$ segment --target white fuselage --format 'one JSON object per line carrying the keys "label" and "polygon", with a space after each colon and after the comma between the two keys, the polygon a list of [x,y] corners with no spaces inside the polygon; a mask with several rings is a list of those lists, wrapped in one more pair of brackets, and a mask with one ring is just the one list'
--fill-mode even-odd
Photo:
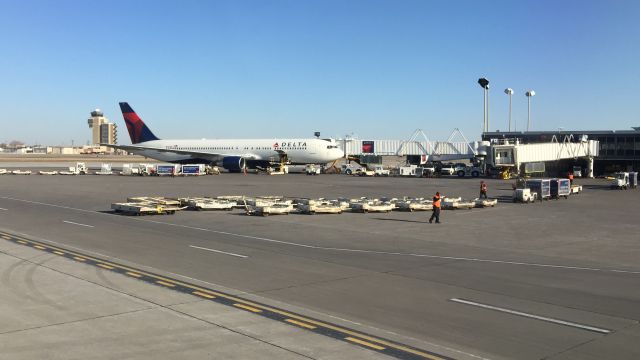
{"label": "white fuselage", "polygon": [[294,164],[321,164],[337,160],[344,155],[343,151],[337,147],[335,141],[314,138],[308,139],[223,139],[181,140],[156,140],[139,143],[135,146],[146,147],[151,149],[132,150],[134,153],[166,162],[179,162],[192,159],[203,158],[195,154],[175,153],[163,151],[159,151],[152,149],[176,150],[201,154],[211,154],[211,156],[239,156],[249,160],[268,161],[277,162],[281,160],[281,154],[284,153],[288,162]]}

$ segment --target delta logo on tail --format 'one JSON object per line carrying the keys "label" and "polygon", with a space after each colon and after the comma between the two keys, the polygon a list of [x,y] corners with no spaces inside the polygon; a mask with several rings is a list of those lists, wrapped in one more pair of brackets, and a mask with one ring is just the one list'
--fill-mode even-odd
{"label": "delta logo on tail", "polygon": [[119,104],[133,145],[134,144],[155,140],[159,140],[151,131],[142,120],[135,112],[130,106],[127,102],[120,102]]}

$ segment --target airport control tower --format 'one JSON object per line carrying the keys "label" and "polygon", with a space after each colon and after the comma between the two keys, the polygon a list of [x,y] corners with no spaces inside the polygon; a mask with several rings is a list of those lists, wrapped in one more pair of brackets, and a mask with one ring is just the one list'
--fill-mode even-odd
{"label": "airport control tower", "polygon": [[91,117],[87,121],[89,126],[92,130],[92,145],[98,145],[102,143],[109,144],[117,144],[117,125],[110,122],[104,115],[100,109],[96,109],[90,113]]}

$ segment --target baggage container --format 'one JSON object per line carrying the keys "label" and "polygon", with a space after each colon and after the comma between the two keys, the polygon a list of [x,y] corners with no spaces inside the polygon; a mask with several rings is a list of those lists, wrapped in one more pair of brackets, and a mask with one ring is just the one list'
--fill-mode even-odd
{"label": "baggage container", "polygon": [[638,172],[630,172],[629,175],[629,187],[632,188],[637,188],[638,184]]}
{"label": "baggage container", "polygon": [[111,164],[103,163],[102,165],[101,163],[101,168],[100,170],[95,172],[96,175],[109,175],[113,174],[112,168]]}
{"label": "baggage container", "polygon": [[139,174],[139,170],[138,167],[132,164],[123,164],[122,166],[122,170],[120,173],[120,175],[126,176],[137,175]]}
{"label": "baggage container", "polygon": [[559,178],[561,179],[551,179],[550,186],[550,193],[551,193],[550,197],[555,199],[559,199],[561,197],[568,198],[572,191],[570,181],[569,179],[565,179]]}
{"label": "baggage container", "polygon": [[174,176],[178,173],[180,166],[180,165],[157,165],[155,174],[158,176]]}
{"label": "baggage container", "polygon": [[533,192],[537,193],[537,199],[541,201],[544,200],[548,200],[551,196],[551,183],[550,179],[528,179],[525,183],[525,187],[530,189]]}
{"label": "baggage container", "polygon": [[183,165],[181,170],[181,174],[185,176],[196,176],[205,175],[206,173],[206,166],[203,164],[195,164],[191,165]]}

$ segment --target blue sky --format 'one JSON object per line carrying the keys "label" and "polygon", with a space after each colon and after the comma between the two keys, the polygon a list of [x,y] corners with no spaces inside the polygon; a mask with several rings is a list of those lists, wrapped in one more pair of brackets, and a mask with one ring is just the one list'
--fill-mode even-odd
{"label": "blue sky", "polygon": [[481,133],[483,95],[477,79],[483,76],[490,80],[490,129],[507,129],[508,99],[502,90],[513,87],[513,118],[521,131],[527,120],[526,90],[533,89],[537,94],[532,100],[532,130],[579,129],[626,129],[640,125],[638,98],[640,91],[640,1],[381,1],[377,0],[203,1],[73,1],[0,0],[0,141],[20,140],[47,144],[85,143],[91,136],[85,120],[96,106],[120,126],[119,143],[129,143],[117,102],[128,101],[159,138],[308,137],[316,130],[334,138],[350,133],[364,139],[406,139],[419,127],[433,140],[446,139],[454,128],[460,128],[469,140],[477,139]]}

